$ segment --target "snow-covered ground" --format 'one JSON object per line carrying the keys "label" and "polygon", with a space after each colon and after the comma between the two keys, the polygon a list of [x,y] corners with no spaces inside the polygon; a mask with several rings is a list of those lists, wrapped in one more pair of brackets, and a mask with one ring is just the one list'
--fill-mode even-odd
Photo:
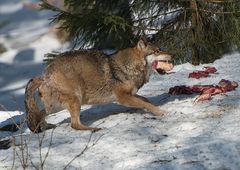
{"label": "snow-covered ground", "polygon": [[[27,163],[29,169],[40,169],[42,163],[44,169],[116,169],[192,169],[229,169],[236,170],[240,169],[240,88],[228,93],[214,96],[212,100],[194,104],[195,95],[186,95],[172,96],[167,93],[169,88],[177,85],[216,84],[222,79],[234,80],[240,84],[240,53],[235,53],[230,55],[226,55],[222,58],[209,65],[217,67],[218,72],[207,78],[198,79],[189,79],[188,74],[194,70],[201,70],[205,65],[193,66],[188,63],[175,66],[174,74],[164,75],[153,74],[149,83],[138,92],[169,113],[163,117],[155,117],[146,111],[124,107],[115,103],[99,106],[83,106],[81,116],[82,122],[90,126],[102,127],[100,131],[94,133],[87,131],[77,131],[71,128],[69,114],[66,110],[48,117],[48,122],[58,124],[57,128],[38,134],[32,134],[24,123],[20,131],[12,132],[0,131],[0,145],[6,140],[10,139],[10,148],[0,150],[0,169],[23,169],[22,161]],[[11,26],[2,33],[0,29],[0,42],[7,44],[8,51],[0,56],[0,104],[6,108],[0,108],[0,128],[15,121],[20,122],[25,120],[23,100],[25,84],[33,76],[40,74],[43,68],[42,60],[44,54],[53,50],[61,50],[61,45],[52,35],[47,33],[48,26],[45,22],[51,13],[46,12],[42,14],[35,14],[31,16],[40,15],[39,22],[34,23],[34,18],[26,20],[20,17],[15,26]],[[1,1],[0,16],[14,16],[34,12],[22,7],[19,1],[15,0],[13,5],[9,0]],[[10,10],[2,10],[4,5]],[[5,36],[7,33],[12,36]],[[41,21],[42,25],[37,25]],[[38,30],[46,30],[42,32]]]}

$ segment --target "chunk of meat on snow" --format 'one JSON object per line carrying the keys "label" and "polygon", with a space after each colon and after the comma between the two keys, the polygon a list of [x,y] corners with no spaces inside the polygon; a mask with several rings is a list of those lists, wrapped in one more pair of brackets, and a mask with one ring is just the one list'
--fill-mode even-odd
{"label": "chunk of meat on snow", "polygon": [[206,70],[200,71],[195,71],[191,73],[190,72],[188,78],[194,78],[198,79],[204,77],[208,77],[210,73],[211,74],[212,74],[216,72],[218,70],[214,67],[212,67],[208,66],[203,68]]}
{"label": "chunk of meat on snow", "polygon": [[195,85],[190,87],[188,86],[183,85],[181,86],[176,86],[169,89],[169,94],[176,95],[187,94],[200,93],[200,94],[194,101],[194,103],[196,103],[201,101],[210,100],[212,96],[217,94],[224,93],[235,90],[238,86],[238,83],[234,81],[231,81],[223,79],[217,84],[219,85]]}

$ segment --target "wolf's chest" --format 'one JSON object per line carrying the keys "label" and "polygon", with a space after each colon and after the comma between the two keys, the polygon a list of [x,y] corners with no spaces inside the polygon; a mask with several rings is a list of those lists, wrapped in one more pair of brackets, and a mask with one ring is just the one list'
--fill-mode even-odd
{"label": "wolf's chest", "polygon": [[138,89],[144,85],[142,84],[145,84],[148,80],[149,76],[149,72],[148,67],[146,62],[143,62],[138,65],[136,65],[133,71],[133,73],[130,78],[134,81]]}

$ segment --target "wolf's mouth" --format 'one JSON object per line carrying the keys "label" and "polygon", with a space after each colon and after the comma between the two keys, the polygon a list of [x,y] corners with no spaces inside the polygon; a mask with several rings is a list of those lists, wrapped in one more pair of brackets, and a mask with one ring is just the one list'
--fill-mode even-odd
{"label": "wolf's mouth", "polygon": [[172,65],[171,60],[154,60],[152,63],[152,69],[155,70],[160,74],[164,74],[169,71],[173,69],[173,63]]}
{"label": "wolf's mouth", "polygon": [[159,51],[151,55],[147,56],[147,61],[150,65],[151,64],[152,69],[160,74],[163,74],[173,69],[173,64],[171,63],[172,59],[172,56],[171,55],[167,53],[162,51]]}

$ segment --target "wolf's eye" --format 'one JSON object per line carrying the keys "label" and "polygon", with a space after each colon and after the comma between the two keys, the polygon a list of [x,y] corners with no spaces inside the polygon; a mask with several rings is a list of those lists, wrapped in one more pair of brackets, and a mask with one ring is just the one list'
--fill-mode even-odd
{"label": "wolf's eye", "polygon": [[155,54],[161,53],[160,52],[160,50],[158,48],[156,51],[155,49]]}

